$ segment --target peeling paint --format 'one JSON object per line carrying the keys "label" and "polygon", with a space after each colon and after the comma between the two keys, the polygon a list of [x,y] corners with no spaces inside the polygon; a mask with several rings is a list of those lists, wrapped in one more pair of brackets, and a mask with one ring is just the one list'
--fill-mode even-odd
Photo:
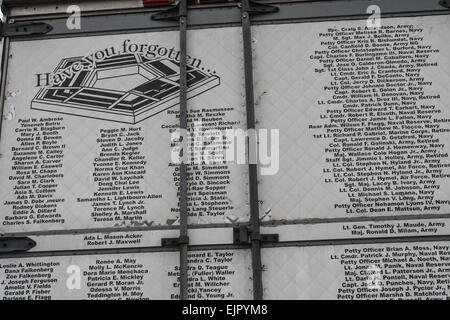
{"label": "peeling paint", "polygon": [[225,223],[230,223],[228,222],[234,223],[238,222],[239,218],[233,215],[228,215],[230,216],[226,216],[224,220],[225,220]]}
{"label": "peeling paint", "polygon": [[9,110],[3,117],[4,120],[12,120],[14,119],[16,115],[15,106],[11,104],[9,107]]}
{"label": "peeling paint", "polygon": [[265,91],[263,91],[257,98],[255,104],[258,105],[259,105],[262,99],[262,97],[266,94],[268,93]]}
{"label": "peeling paint", "polygon": [[17,96],[21,94],[21,90],[19,89],[15,91],[8,91],[6,95],[6,100],[9,100],[16,97]]}
{"label": "peeling paint", "polygon": [[117,223],[113,226],[118,227],[140,227],[145,226],[149,227],[153,225],[154,221],[148,221],[146,220],[141,222],[139,221],[131,221],[129,225],[124,221],[122,221],[121,223]]}
{"label": "peeling paint", "polygon": [[178,220],[179,222],[179,218],[177,219],[167,219],[167,224],[170,225],[174,225]]}
{"label": "peeling paint", "polygon": [[264,215],[260,217],[260,221],[269,220],[273,219],[272,218],[271,211],[273,210],[270,208],[266,210],[265,209]]}
{"label": "peeling paint", "polygon": [[209,220],[203,217],[201,217],[199,216],[197,220],[197,224],[207,224],[211,223]]}
{"label": "peeling paint", "polygon": [[145,220],[141,222],[134,221],[136,222],[132,222],[132,224],[134,227],[138,227],[145,226],[149,227],[153,225],[154,221],[149,221]]}

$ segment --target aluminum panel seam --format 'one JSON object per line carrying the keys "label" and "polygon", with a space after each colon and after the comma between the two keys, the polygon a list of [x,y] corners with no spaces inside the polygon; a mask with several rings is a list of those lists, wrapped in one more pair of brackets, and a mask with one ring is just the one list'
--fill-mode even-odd
{"label": "aluminum panel seam", "polygon": [[[186,134],[187,126],[187,41],[187,0],[179,0],[179,9],[180,53],[180,128],[182,131],[180,138],[182,139],[181,144],[180,182],[179,193],[180,207],[180,240],[183,238],[188,239],[188,230],[187,226],[188,222],[188,212],[187,167],[187,141],[187,136],[183,136],[183,133]],[[188,243],[180,243],[180,300],[188,300],[188,247],[189,240],[187,240]]]}
{"label": "aluminum panel seam", "polygon": [[254,103],[253,72],[252,58],[253,60],[250,15],[251,4],[249,0],[242,0],[242,34],[244,61],[245,85],[245,99],[246,105],[247,127],[248,131],[253,131],[254,136],[249,132],[247,145],[249,166],[249,191],[250,213],[250,236],[252,256],[253,286],[253,294],[254,300],[262,300],[263,296],[262,271],[261,252],[259,234],[260,236],[260,228],[259,211],[257,165],[251,162],[252,154],[256,154],[256,134],[254,131],[256,125]]}
{"label": "aluminum panel seam", "polygon": [[277,220],[261,222],[261,226],[268,227],[287,225],[294,225],[299,224],[303,225],[320,224],[334,223],[343,222],[357,222],[374,221],[378,222],[383,221],[410,220],[440,219],[450,219],[450,214],[427,214],[425,215],[416,215],[394,216],[390,216],[382,217],[384,216],[370,217],[346,218],[345,217],[339,218],[319,218],[307,219],[285,220]]}
{"label": "aluminum panel seam", "polygon": [[83,256],[87,255],[108,254],[114,254],[135,253],[158,252],[177,252],[179,248],[155,247],[150,247],[146,248],[145,247],[141,248],[126,248],[104,249],[82,250],[70,250],[50,251],[32,252],[28,253],[12,254],[0,254],[0,259],[20,258],[37,257],[42,257],[65,256]]}
{"label": "aluminum panel seam", "polygon": [[390,243],[398,243],[421,242],[446,241],[450,241],[450,235],[441,236],[427,236],[405,237],[381,238],[352,239],[321,240],[296,241],[282,242],[267,244],[263,244],[261,248],[288,247],[302,247],[323,246],[338,245],[361,244],[367,244]]}
{"label": "aluminum panel seam", "polygon": [[[175,226],[146,227],[124,228],[114,228],[78,229],[56,230],[43,231],[23,232],[4,233],[4,235],[13,236],[32,236],[55,235],[78,234],[107,233],[130,232],[146,231],[147,232],[155,231],[172,230],[178,230],[180,226]],[[248,225],[248,223],[220,224],[217,223],[214,224],[188,225],[188,230],[204,229],[215,228],[228,228],[232,229],[241,226]]]}
{"label": "aluminum panel seam", "polygon": [[[338,245],[361,244],[396,243],[424,242],[443,241],[450,241],[450,235],[444,236],[427,236],[407,237],[385,238],[348,239],[324,240],[296,241],[273,243],[263,243],[260,248],[291,247],[302,247],[323,246]],[[162,252],[175,252],[179,250],[177,247],[144,247],[140,248],[127,248],[105,249],[81,250],[71,250],[49,251],[34,252],[14,254],[1,254],[0,259],[13,258],[40,257],[82,255],[129,253]],[[215,250],[250,249],[252,245],[244,244],[240,245],[230,244],[222,244],[218,245],[196,245],[188,246],[188,251]]]}
{"label": "aluminum panel seam", "polygon": [[[118,254],[135,253],[158,252],[179,252],[179,247],[143,247],[141,248],[126,248],[104,249],[82,250],[71,250],[49,251],[32,252],[15,254],[0,254],[0,260],[14,258],[44,257],[65,256],[81,256],[103,254]],[[194,251],[215,250],[240,250],[249,249],[250,245],[219,244],[221,245],[204,245],[188,246],[188,252]]]}
{"label": "aluminum panel seam", "polygon": [[[426,215],[415,215],[375,217],[343,218],[328,218],[285,220],[262,221],[260,225],[266,227],[270,227],[288,225],[301,225],[322,224],[344,222],[387,221],[404,220],[423,220],[432,218],[435,219],[450,219],[450,214],[437,214],[439,215],[430,214]],[[133,228],[113,228],[79,229],[57,230],[46,231],[22,232],[4,233],[5,236],[35,236],[56,235],[79,234],[106,233],[133,232],[144,231],[149,232],[153,231],[172,230],[180,229],[178,225],[176,226],[137,227]],[[188,225],[188,230],[216,228],[229,228],[231,233],[233,228],[248,225],[248,223],[238,223],[234,224],[212,224]]]}

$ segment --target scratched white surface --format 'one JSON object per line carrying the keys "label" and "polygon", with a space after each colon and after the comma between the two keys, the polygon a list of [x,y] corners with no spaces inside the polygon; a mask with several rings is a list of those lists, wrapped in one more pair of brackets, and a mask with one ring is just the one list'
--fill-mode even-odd
{"label": "scratched white surface", "polygon": [[[28,237],[36,242],[36,246],[28,251],[31,252],[54,251],[67,250],[85,250],[115,248],[161,247],[161,239],[166,238],[177,238],[179,235],[179,229],[164,229],[160,230],[156,229],[149,231],[135,231],[101,233],[69,234],[30,235]],[[233,243],[233,228],[215,228],[205,228],[189,229],[188,233],[191,245],[225,245]],[[286,232],[286,235],[290,233]]]}
{"label": "scratched white surface", "polygon": [[[175,252],[169,253],[152,253],[80,256],[15,259],[0,260],[0,299],[25,299],[38,300],[43,299],[62,300],[127,299],[131,298],[138,299],[173,299],[172,295],[176,295],[178,290],[172,286],[177,277],[169,277],[167,272],[173,272],[179,260],[179,254]],[[72,281],[79,273],[80,275],[79,290]],[[119,270],[130,272],[125,274],[119,274]],[[133,273],[134,270],[144,271],[144,273]],[[71,285],[67,286],[68,280]]]}
{"label": "scratched white surface", "polygon": [[[446,299],[450,296],[450,275],[448,271],[450,266],[449,243],[450,242],[429,242],[398,244],[343,245],[335,246],[266,248],[262,252],[264,291],[265,299],[351,300],[394,299],[425,299],[429,298]],[[393,258],[405,259],[406,262],[387,262],[382,259]],[[365,290],[369,283],[373,283],[371,295]],[[396,292],[405,297],[385,296]],[[404,273],[403,270],[415,270],[415,273]],[[381,254],[381,258],[370,255]],[[414,267],[404,267],[408,263]],[[394,251],[400,253],[396,257]]]}
{"label": "scratched white surface", "polygon": [[[340,185],[336,183],[324,183],[326,176],[323,171],[326,156],[324,149],[331,142],[325,139],[319,140],[313,138],[314,130],[308,130],[308,126],[322,123],[320,117],[322,111],[316,101],[329,99],[328,94],[324,92],[324,86],[329,84],[333,77],[327,72],[315,74],[315,69],[321,68],[321,64],[310,58],[316,51],[321,49],[319,33],[326,33],[328,28],[365,27],[366,20],[322,22],[253,26],[252,36],[254,40],[254,69],[256,110],[259,128],[280,130],[280,168],[276,175],[260,175],[260,210],[265,220],[293,220],[298,219],[376,216],[380,213],[347,213],[345,208],[335,208],[334,204],[347,202],[346,194],[339,191]],[[450,66],[448,62],[450,55],[450,19],[448,15],[436,16],[397,18],[382,18],[382,26],[411,25],[423,29],[424,43],[440,50],[431,60],[438,62],[440,68],[421,71],[426,80],[434,84],[425,90],[441,93],[441,98],[435,105],[442,110],[438,117],[450,118],[450,109],[446,107],[450,97],[448,86],[450,82]],[[450,200],[450,180],[440,180],[441,187],[435,194],[435,199]],[[450,134],[446,133],[438,136],[444,145],[443,152],[450,152]],[[408,212],[408,214],[437,213],[450,213],[449,204],[444,204],[439,211]],[[448,123],[442,123],[441,128],[449,128]],[[402,215],[401,211],[392,213]]]}
{"label": "scratched white surface", "polygon": [[[11,43],[6,91],[7,95],[3,116],[2,134],[0,144],[0,200],[2,204],[0,229],[1,233],[114,227],[163,226],[179,224],[178,211],[177,181],[173,167],[167,166],[171,161],[172,150],[170,133],[166,126],[178,126],[179,120],[174,113],[163,112],[136,125],[130,125],[30,109],[30,103],[40,88],[36,87],[36,74],[51,72],[63,58],[85,56],[112,46],[119,48],[127,38],[133,43],[154,44],[168,48],[178,48],[178,33],[173,31],[122,35],[102,36],[68,39],[54,39]],[[58,205],[58,212],[64,222],[35,224],[31,218],[29,223],[18,225],[3,224],[4,216],[12,216],[12,206],[4,206],[5,200],[15,201],[14,182],[9,179],[12,174],[11,148],[18,144],[16,129],[20,127],[20,119],[62,117],[62,124],[66,129],[61,132],[63,137],[61,141],[66,147],[61,172],[65,177],[57,179],[58,186],[54,198],[62,198],[66,201]],[[145,194],[161,195],[163,197],[144,200],[147,212],[140,221],[130,221],[117,223],[113,221],[94,222],[90,214],[92,208],[89,202],[77,202],[77,198],[92,198],[97,186],[92,177],[93,161],[99,153],[96,141],[99,136],[99,129],[129,128],[138,127],[143,130],[144,143],[140,150],[147,160],[145,179],[140,185]],[[239,41],[240,28],[209,29],[189,31],[190,42],[188,52],[191,56],[202,60],[202,67],[220,77],[220,85],[189,100],[188,105],[189,110],[211,110],[219,108],[234,108],[223,117],[223,121],[232,123],[232,127],[243,127],[245,123],[245,108],[242,103],[241,54]],[[230,175],[230,182],[227,188],[228,194],[222,201],[228,209],[222,210],[206,209],[201,212],[195,211],[196,203],[190,202],[189,224],[204,224],[242,222],[248,220],[248,204],[246,191],[247,169],[246,165],[229,165]],[[188,182],[193,185],[210,184],[205,181],[199,181],[197,176]],[[204,200],[203,194],[198,194],[197,204]],[[192,185],[189,190],[194,193]]]}
{"label": "scratched white surface", "polygon": [[261,227],[261,232],[268,234],[279,234],[279,240],[282,242],[293,241],[316,240],[347,239],[381,238],[425,236],[433,236],[446,235],[450,234],[450,226],[449,219],[412,219],[399,221],[395,220],[371,221],[355,221],[324,223],[300,224],[289,224],[273,226],[267,225]]}
{"label": "scratched white surface", "polygon": [[[61,300],[126,299],[179,299],[179,285],[178,281],[179,273],[179,252],[153,252],[149,253],[117,254],[55,257],[0,259],[0,299],[4,300],[13,299],[39,300],[44,299]],[[252,295],[251,264],[250,250],[208,250],[206,251],[191,251],[188,255],[190,269],[189,274],[189,299],[203,300],[226,299],[251,299]],[[79,275],[80,282],[73,280]],[[79,283],[79,287],[74,284]]]}

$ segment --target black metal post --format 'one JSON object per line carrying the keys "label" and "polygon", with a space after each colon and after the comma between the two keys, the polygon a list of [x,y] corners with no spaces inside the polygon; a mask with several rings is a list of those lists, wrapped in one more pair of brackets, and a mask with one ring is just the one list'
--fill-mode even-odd
{"label": "black metal post", "polygon": [[[180,239],[187,239],[188,235],[187,226],[188,211],[187,198],[187,166],[186,162],[190,159],[186,159],[187,149],[187,142],[186,144],[187,136],[187,74],[186,64],[187,48],[187,0],[180,0],[179,6],[180,51],[180,115],[181,143],[180,185],[179,196],[180,224]],[[188,244],[184,241],[180,241],[180,300],[187,300],[188,296],[188,265]]]}
{"label": "black metal post", "polygon": [[2,49],[2,57],[0,75],[1,75],[0,96],[0,137],[1,139],[2,132],[1,127],[2,129],[2,124],[5,105],[6,83],[8,63],[9,58],[10,38],[8,37],[4,37],[1,42],[2,42],[1,51]]}
{"label": "black metal post", "polygon": [[[252,258],[253,278],[253,295],[255,300],[262,300],[263,296],[262,271],[260,236],[259,206],[258,193],[258,188],[257,163],[249,163],[249,184],[250,216],[250,234]],[[255,119],[254,100],[253,77],[252,52],[251,25],[250,20],[250,0],[242,0],[242,28],[243,38],[244,60],[246,104],[247,122],[247,127],[251,135],[255,128]],[[248,151],[249,159],[251,154],[256,155],[256,135],[254,140],[248,138]]]}

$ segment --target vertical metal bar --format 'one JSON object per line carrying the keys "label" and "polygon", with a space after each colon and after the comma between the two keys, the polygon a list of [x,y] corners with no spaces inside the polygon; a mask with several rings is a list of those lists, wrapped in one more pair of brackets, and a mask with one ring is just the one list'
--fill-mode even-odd
{"label": "vertical metal bar", "polygon": [[0,140],[1,138],[2,132],[3,116],[5,105],[6,86],[7,80],[7,75],[9,56],[10,42],[10,38],[8,37],[4,37],[2,41],[2,48],[1,71],[1,77],[0,100]]}
{"label": "vertical metal bar", "polygon": [[[180,36],[180,128],[182,132],[181,153],[182,151],[180,169],[180,192],[179,197],[180,219],[180,240],[188,237],[187,225],[188,221],[187,220],[188,215],[187,210],[187,166],[186,162],[187,146],[186,139],[187,141],[187,77],[186,61],[187,51],[187,0],[180,0],[179,5],[179,12],[180,16],[179,20]],[[187,300],[188,296],[188,276],[187,272],[188,256],[187,252],[188,248],[188,244],[181,240],[180,247],[180,300]]]}
{"label": "vertical metal bar", "polygon": [[[251,244],[253,276],[253,295],[255,300],[262,300],[263,296],[262,269],[260,239],[259,203],[258,196],[258,188],[257,163],[249,163],[249,183],[250,217]],[[247,129],[255,129],[254,91],[253,86],[252,44],[251,34],[250,11],[250,4],[249,0],[242,0],[242,29],[243,37],[244,59],[245,84],[247,123]],[[257,151],[250,148],[256,148],[256,144],[249,139],[248,148],[249,156],[253,151],[255,155]]]}

